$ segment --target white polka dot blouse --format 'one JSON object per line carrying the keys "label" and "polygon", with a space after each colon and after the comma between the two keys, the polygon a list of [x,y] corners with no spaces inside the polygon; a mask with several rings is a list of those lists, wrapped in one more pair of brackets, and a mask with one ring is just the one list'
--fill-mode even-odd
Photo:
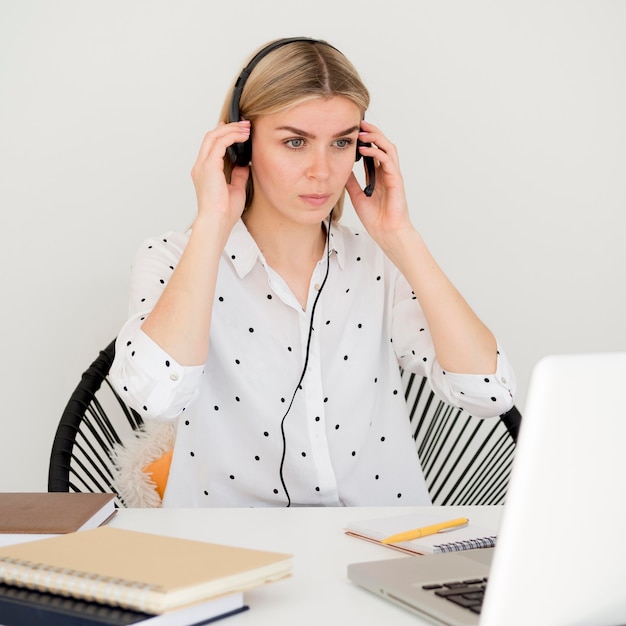
{"label": "white polka dot blouse", "polygon": [[399,368],[427,376],[438,396],[480,417],[498,416],[513,406],[515,379],[508,360],[499,345],[497,373],[486,376],[445,373],[436,361],[432,341],[421,307],[406,281],[369,236],[340,224],[333,224],[329,244],[312,277],[305,311],[280,276],[269,267],[241,219],[233,230],[221,258],[212,317],[209,357],[203,367],[182,367],[141,331],[141,323],[158,299],[173,272],[188,241],[188,233],[170,233],[144,242],[133,261],[129,318],[117,336],[115,361],[109,375],[117,391],[145,419],[176,420],[177,427],[175,448],[163,506],[257,506],[424,505],[430,502],[411,433]]}

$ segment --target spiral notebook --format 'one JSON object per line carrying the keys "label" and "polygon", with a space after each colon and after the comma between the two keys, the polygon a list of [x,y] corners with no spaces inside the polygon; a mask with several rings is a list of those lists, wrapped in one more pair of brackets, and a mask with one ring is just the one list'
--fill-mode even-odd
{"label": "spiral notebook", "polygon": [[[515,458],[495,548],[354,563],[348,566],[348,578],[366,589],[439,625],[519,626],[561,624],[589,626],[626,623],[626,595],[623,588],[626,575],[626,544],[623,525],[623,496],[626,491],[626,461],[623,448],[626,440],[626,406],[623,392],[626,379],[626,351],[613,353],[555,355],[543,358],[533,370],[520,429]],[[477,581],[480,587],[488,577],[482,606],[474,606],[475,592],[465,593],[465,589]]]}
{"label": "spiral notebook", "polygon": [[44,592],[0,583],[0,623],[4,626],[202,626],[248,610],[243,593],[238,592],[209,600],[157,615]]}
{"label": "spiral notebook", "polygon": [[292,555],[218,544],[104,526],[97,528],[0,548],[0,583],[85,599],[153,614],[158,614],[224,595],[248,590],[291,575]]}
{"label": "spiral notebook", "polygon": [[[433,554],[449,552],[457,552],[472,549],[495,547],[496,537],[491,530],[471,524],[471,519],[467,526],[407,541],[391,544],[382,544],[391,548],[414,554]],[[351,521],[344,530],[348,535],[374,542],[379,543],[385,538],[398,533],[447,521],[450,517],[420,514],[409,514],[370,519]]]}

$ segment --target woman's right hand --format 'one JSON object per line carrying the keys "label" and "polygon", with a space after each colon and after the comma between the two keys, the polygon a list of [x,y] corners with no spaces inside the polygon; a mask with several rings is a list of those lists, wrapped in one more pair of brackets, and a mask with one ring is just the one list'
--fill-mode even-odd
{"label": "woman's right hand", "polygon": [[247,141],[250,137],[250,122],[246,120],[227,124],[222,122],[213,130],[208,132],[203,139],[196,161],[191,171],[191,175],[196,193],[199,217],[210,215],[218,219],[225,219],[230,230],[242,214],[245,206],[246,185],[249,175],[249,167],[233,166],[230,185],[226,181],[224,171],[224,158],[227,147],[234,143]]}

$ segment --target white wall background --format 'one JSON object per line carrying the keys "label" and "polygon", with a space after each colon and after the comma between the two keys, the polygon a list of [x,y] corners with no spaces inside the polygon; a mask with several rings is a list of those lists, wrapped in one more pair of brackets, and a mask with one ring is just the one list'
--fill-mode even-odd
{"label": "white wall background", "polygon": [[0,0],[0,292],[1,490],[46,490],[49,449],[59,416],[82,371],[124,323],[130,260],[143,237],[187,226],[194,214],[194,196],[189,174],[203,133],[213,126],[231,80],[253,48],[275,37],[302,35],[325,38],[345,52],[358,67],[374,98],[368,118],[381,126],[399,147],[413,217],[441,264],[504,345],[518,372],[522,408],[532,365],[546,353],[626,349],[625,243],[626,183],[626,3],[618,0],[491,2],[487,1],[361,0],[239,0],[235,2],[140,0]]}

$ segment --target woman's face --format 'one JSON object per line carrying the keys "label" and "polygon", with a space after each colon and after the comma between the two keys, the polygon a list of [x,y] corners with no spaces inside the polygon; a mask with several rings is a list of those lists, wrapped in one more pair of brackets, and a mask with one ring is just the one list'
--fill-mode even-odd
{"label": "woman's face", "polygon": [[250,210],[277,212],[285,219],[301,223],[318,223],[327,216],[342,193],[355,161],[361,113],[356,104],[344,97],[337,96],[330,99],[318,99],[300,104],[282,112],[261,117],[252,126],[252,161],[251,168],[254,185],[254,196]]}

